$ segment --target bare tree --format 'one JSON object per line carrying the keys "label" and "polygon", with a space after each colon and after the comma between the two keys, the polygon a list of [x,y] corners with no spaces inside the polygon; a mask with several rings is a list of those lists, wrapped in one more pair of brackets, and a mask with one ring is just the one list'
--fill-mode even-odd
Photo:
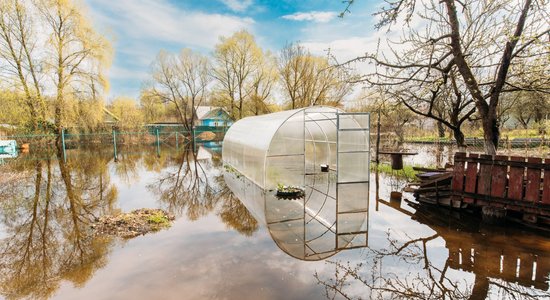
{"label": "bare tree", "polygon": [[523,92],[511,93],[508,96],[510,109],[509,113],[519,122],[524,129],[528,129],[532,123],[541,123],[550,113],[550,95],[542,93],[521,91]]}
{"label": "bare tree", "polygon": [[[464,87],[475,104],[478,113],[482,121],[485,143],[485,149],[488,154],[495,154],[498,146],[499,136],[498,111],[499,99],[503,93],[524,90],[550,93],[550,85],[547,41],[550,34],[548,8],[546,1],[528,0],[523,1],[501,0],[494,1],[478,0],[457,1],[453,0],[433,1],[398,0],[390,2],[377,13],[379,18],[378,28],[393,24],[402,18],[408,23],[414,19],[427,26],[422,31],[408,26],[404,37],[398,44],[389,42],[390,48],[407,50],[390,50],[385,53],[368,54],[357,59],[372,61],[379,67],[375,72],[365,75],[364,81],[388,81],[395,85],[412,82],[418,85],[433,85],[428,89],[435,90],[432,78],[433,73],[455,66]],[[354,1],[350,0],[346,12]]]}
{"label": "bare tree", "polygon": [[[379,112],[381,116],[381,131],[395,134],[397,141],[388,140],[385,144],[385,147],[399,148],[405,141],[405,136],[407,125],[411,125],[418,117],[413,113],[401,102],[396,98],[391,96],[385,89],[379,87],[374,89],[369,89],[366,93],[361,95],[355,108],[358,111],[366,111]],[[398,145],[393,145],[396,141]]]}
{"label": "bare tree", "polygon": [[259,67],[253,78],[251,85],[252,92],[250,96],[249,111],[250,109],[252,115],[258,115],[270,112],[269,101],[274,85],[277,80],[277,76],[275,64],[275,60],[271,54],[272,53],[266,52],[261,58],[259,62]]}
{"label": "bare tree", "polygon": [[178,113],[180,121],[187,130],[191,130],[196,116],[196,106],[200,105],[204,99],[204,97],[211,79],[209,75],[209,62],[207,58],[189,49],[183,49],[178,56],[162,51],[158,55],[153,70],[153,87],[150,92],[151,96],[157,97],[165,103],[170,103],[174,104]]}
{"label": "bare tree", "polygon": [[[442,74],[441,78],[435,79],[435,82],[427,83],[431,88],[427,89],[422,86],[405,84],[396,86],[390,86],[388,92],[399,100],[413,112],[421,116],[427,117],[436,120],[438,125],[443,125],[452,131],[458,147],[462,149],[466,148],[464,133],[462,131],[462,125],[466,121],[475,113],[474,101],[466,95],[464,95],[457,79],[458,74],[455,68],[451,68],[447,73]],[[383,82],[379,84],[385,85]]]}
{"label": "bare tree", "polygon": [[330,55],[326,57],[315,56],[311,54],[302,46],[298,44],[289,44],[282,49],[279,58],[279,72],[284,92],[287,95],[288,105],[291,109],[316,105],[339,105],[345,96],[351,92],[351,86],[349,82],[349,76],[345,69],[331,66],[329,62]]}
{"label": "bare tree", "polygon": [[[264,54],[261,48],[257,45],[253,36],[246,31],[242,30],[235,33],[228,38],[222,37],[214,52],[215,65],[212,71],[212,73],[218,84],[217,91],[219,96],[221,96],[233,118],[240,119],[245,116],[245,104],[252,100],[257,101],[263,97],[257,98],[258,95],[266,94],[257,89],[264,87],[263,91],[270,91],[272,76],[263,76],[269,74],[270,70],[264,71],[264,67],[269,67],[271,64],[264,64]],[[256,99],[250,99],[255,95]]]}
{"label": "bare tree", "polygon": [[[370,261],[355,265],[338,261],[328,261],[327,264],[335,266],[335,277],[324,279],[324,276],[317,273],[314,275],[320,284],[325,287],[325,295],[330,299],[340,298],[351,299],[362,299],[349,292],[347,288],[354,282],[364,285],[367,289],[368,297],[372,299],[468,299],[469,295],[463,280],[454,280],[446,274],[449,268],[447,263],[442,268],[432,263],[428,256],[428,243],[441,237],[437,234],[415,239],[409,238],[409,240],[403,243],[391,237],[388,231],[387,239],[389,243],[388,249],[379,250],[367,248],[367,257]],[[409,270],[407,276],[402,276],[394,272],[384,270],[385,260],[396,260],[408,266]],[[364,266],[369,266],[373,269],[366,272],[370,275],[365,276]]]}
{"label": "bare tree", "polygon": [[55,87],[55,99],[54,104],[55,112],[54,119],[56,131],[60,133],[66,122],[66,114],[67,98],[79,95],[85,88],[94,88],[93,95],[95,90],[106,84],[103,74],[103,66],[110,58],[110,45],[105,38],[96,32],[83,13],[83,8],[72,2],[57,0],[36,0],[36,5],[44,21],[42,25],[51,33],[47,43],[47,59],[44,65],[54,73],[53,80]]}
{"label": "bare tree", "polygon": [[183,49],[179,55],[179,63],[176,70],[180,81],[185,91],[185,96],[188,100],[191,110],[190,119],[192,123],[196,118],[196,108],[203,100],[207,87],[211,80],[209,73],[210,67],[208,58],[199,54],[193,52],[189,49]]}
{"label": "bare tree", "polygon": [[30,116],[31,130],[38,129],[39,124],[44,122],[46,118],[46,105],[41,93],[40,75],[35,64],[40,62],[36,56],[36,52],[37,38],[33,31],[37,23],[32,21],[33,15],[22,1],[14,0],[9,0],[0,2],[0,57],[3,61],[1,69],[9,81],[13,75],[18,83],[14,85],[22,88],[25,98],[25,104],[28,108]]}

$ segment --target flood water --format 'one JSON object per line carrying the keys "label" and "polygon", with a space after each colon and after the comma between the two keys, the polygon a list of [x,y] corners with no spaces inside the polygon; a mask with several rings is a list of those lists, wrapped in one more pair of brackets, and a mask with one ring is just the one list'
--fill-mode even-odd
{"label": "flood water", "polygon": [[[402,188],[403,182],[389,175],[372,174],[368,192],[354,194],[360,201],[368,201],[368,210],[356,234],[362,238],[347,241],[343,247],[331,235],[331,223],[317,215],[299,218],[292,215],[298,212],[295,200],[276,200],[269,191],[259,191],[245,179],[224,169],[219,144],[212,143],[190,148],[161,147],[119,148],[115,162],[112,147],[101,146],[67,150],[65,156],[54,149],[35,151],[2,162],[0,185],[0,298],[10,299],[37,298],[72,299],[408,299],[538,299],[550,297],[550,237],[515,225],[481,225],[477,217],[446,210],[420,207],[408,193],[400,201],[390,199],[390,191]],[[175,223],[168,229],[127,240],[92,234],[89,223],[101,215],[130,211],[138,208],[162,208],[176,215]],[[448,155],[434,161],[430,149],[414,148],[420,153],[413,163],[432,165],[446,162]],[[270,222],[274,212],[292,222]],[[317,227],[308,227],[315,220],[319,221]]]}

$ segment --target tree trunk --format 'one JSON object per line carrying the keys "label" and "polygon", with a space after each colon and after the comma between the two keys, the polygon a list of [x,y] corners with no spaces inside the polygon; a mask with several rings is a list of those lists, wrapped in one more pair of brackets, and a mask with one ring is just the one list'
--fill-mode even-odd
{"label": "tree trunk", "polygon": [[437,124],[438,134],[439,138],[445,138],[445,130],[444,126],[442,122],[438,121]]}
{"label": "tree trunk", "polygon": [[467,147],[467,146],[465,143],[465,139],[464,135],[461,131],[460,128],[457,128],[453,129],[454,138],[455,138],[457,145],[460,151],[465,151]]}
{"label": "tree trunk", "polygon": [[489,113],[483,117],[482,122],[484,134],[485,152],[490,155],[496,155],[497,147],[498,149],[499,135],[500,133],[497,120],[496,115]]}

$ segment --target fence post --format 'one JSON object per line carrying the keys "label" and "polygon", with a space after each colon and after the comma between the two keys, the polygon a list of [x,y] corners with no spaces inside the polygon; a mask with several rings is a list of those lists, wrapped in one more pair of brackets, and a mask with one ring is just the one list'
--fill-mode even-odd
{"label": "fence post", "polygon": [[175,134],[176,138],[176,148],[177,150],[179,146],[178,139],[178,132],[177,130]]}
{"label": "fence post", "polygon": [[116,163],[118,161],[117,152],[116,134],[116,129],[114,126],[112,129],[113,138],[114,154],[114,159]]}
{"label": "fence post", "polygon": [[157,152],[157,156],[160,157],[160,148],[159,133],[159,129],[160,128],[156,127],[156,136]]}

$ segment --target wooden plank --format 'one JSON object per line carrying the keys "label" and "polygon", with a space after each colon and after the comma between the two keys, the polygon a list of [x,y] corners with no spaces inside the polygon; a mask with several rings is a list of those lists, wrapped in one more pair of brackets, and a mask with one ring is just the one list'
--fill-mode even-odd
{"label": "wooden plank", "polygon": [[436,179],[440,177],[444,176],[448,173],[446,172],[428,172],[424,173],[416,174],[416,177],[422,180],[431,180]]}
{"label": "wooden plank", "polygon": [[[419,167],[413,166],[413,170],[421,172],[439,173],[443,172],[447,172],[449,170],[443,169],[435,169],[431,168]],[[419,175],[421,175],[420,173]]]}
{"label": "wooden plank", "polygon": [[510,254],[505,254],[503,260],[503,270],[500,276],[500,278],[501,278],[507,281],[516,282],[516,278],[517,256],[512,253],[508,253]]}
{"label": "wooden plank", "polygon": [[[463,189],[464,173],[464,169],[465,163],[463,162],[457,162],[459,163],[455,163],[454,170],[453,169],[452,190],[455,191],[462,191]],[[460,152],[455,154],[455,159],[458,158],[463,157],[467,154]]]}
{"label": "wooden plank", "polygon": [[[527,170],[525,199],[526,201],[538,203],[539,201],[539,197],[541,184],[541,170],[539,169],[528,168]],[[540,158],[528,157],[527,160],[532,163],[542,163],[542,159]]]}
{"label": "wooden plank", "polygon": [[[466,171],[465,186],[464,192],[465,191],[466,192],[475,193],[476,192],[478,165],[476,162],[468,162]],[[464,200],[465,203],[473,203],[474,199],[470,197],[465,197]],[[470,158],[477,158],[480,156],[477,154],[470,154]]]}
{"label": "wooden plank", "polygon": [[[455,162],[453,173],[453,176],[451,185],[451,189],[454,191],[463,191],[464,185],[464,172],[465,162],[459,162]],[[467,155],[463,152],[459,152],[455,154],[455,159],[458,158],[464,157]],[[462,198],[461,197],[460,195],[456,194],[451,197],[451,200],[458,201]]]}
{"label": "wooden plank", "polygon": [[520,262],[519,272],[518,283],[519,283],[525,286],[530,286],[532,281],[532,280],[534,257],[532,254],[526,253],[521,253],[519,254]]}
{"label": "wooden plank", "polygon": [[548,284],[546,283],[548,279],[548,274],[550,274],[550,257],[547,255],[541,255],[543,256],[538,256],[536,259],[537,264],[534,287],[545,290],[548,289]]}
{"label": "wooden plank", "polygon": [[453,177],[453,173],[451,172],[447,173],[444,173],[444,175],[435,179],[431,180],[426,180],[428,181],[421,182],[420,186],[422,187],[426,187],[436,185],[441,185],[444,181],[448,180],[450,183],[450,179]]}
{"label": "wooden plank", "polygon": [[429,187],[421,187],[414,189],[414,192],[421,193],[425,192],[438,191],[451,191],[451,188],[450,183],[446,185],[441,185]]}
{"label": "wooden plank", "polygon": [[465,158],[459,159],[459,161],[468,162],[472,161],[480,163],[485,162],[483,163],[502,165],[510,166],[523,167],[528,167],[538,169],[546,170],[550,170],[550,164],[542,163],[521,162],[509,161],[498,161],[494,162],[487,154],[488,159],[485,159],[481,158],[477,159]]}
{"label": "wooden plank", "polygon": [[479,252],[484,254],[477,259],[482,262],[480,265],[482,267],[481,270],[483,273],[483,265],[485,268],[485,272],[494,276],[500,273],[500,256],[502,253],[502,248],[496,247],[489,241],[485,240],[483,243],[483,248]]}
{"label": "wooden plank", "polygon": [[457,270],[461,267],[459,263],[460,262],[459,255],[459,248],[457,247],[451,246],[447,243],[446,247],[450,250],[448,250],[449,254],[447,260],[449,267],[450,267]]}
{"label": "wooden plank", "polygon": [[[491,196],[504,198],[505,196],[506,189],[507,171],[507,167],[503,165],[493,165],[491,173]],[[501,155],[493,157],[495,161],[506,161],[508,160],[506,156],[499,156]]]}
{"label": "wooden plank", "polygon": [[434,204],[434,205],[438,203],[436,199],[431,198],[427,197],[425,197],[421,195],[421,196],[418,197],[418,201],[421,202],[427,203],[430,204]]}
{"label": "wooden plank", "polygon": [[[543,183],[543,192],[541,202],[545,204],[550,204],[550,170],[545,170],[544,174]],[[550,159],[546,157],[545,162],[546,164],[550,164]]]}
{"label": "wooden plank", "polygon": [[498,203],[500,207],[506,207],[506,209],[511,210],[521,211],[522,212],[535,214],[538,216],[545,216],[550,217],[550,205],[530,202],[522,200],[516,200],[506,199],[495,197],[488,198],[486,195],[482,195],[473,193],[467,193],[463,192],[464,197],[470,197],[476,200],[476,206],[490,205]]}
{"label": "wooden plank", "polygon": [[[524,172],[525,168],[523,167],[511,166],[510,168],[508,186],[508,198],[518,200],[523,200],[523,192]],[[512,156],[510,160],[517,162],[524,162],[525,158],[522,157]]]}
{"label": "wooden plank", "polygon": [[[478,182],[478,193],[482,195],[490,195],[491,181],[492,160],[492,156],[490,155],[481,155],[482,162],[480,162],[480,170]],[[488,162],[490,161],[491,163]]]}

